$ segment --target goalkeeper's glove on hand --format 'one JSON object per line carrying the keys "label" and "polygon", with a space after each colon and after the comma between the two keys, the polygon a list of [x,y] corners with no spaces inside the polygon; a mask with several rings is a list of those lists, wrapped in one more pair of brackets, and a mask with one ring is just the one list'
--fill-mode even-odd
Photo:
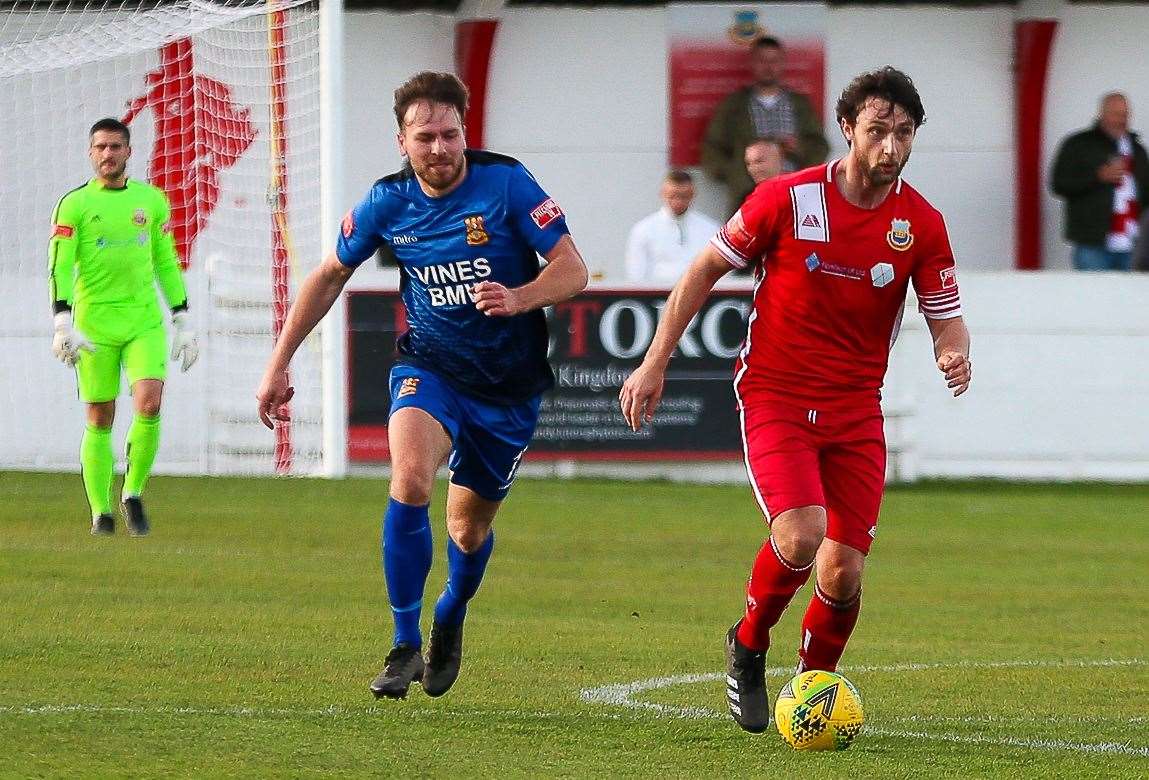
{"label": "goalkeeper's glove on hand", "polygon": [[173,333],[172,337],[171,358],[174,362],[182,359],[181,371],[186,372],[196,362],[199,353],[197,337],[188,320],[189,316],[186,311],[179,311],[172,314]]}
{"label": "goalkeeper's glove on hand", "polygon": [[80,351],[94,352],[94,348],[84,335],[74,328],[72,322],[72,315],[70,311],[63,311],[56,314],[54,318],[55,333],[53,338],[52,349],[56,357],[66,365],[73,366],[79,358]]}

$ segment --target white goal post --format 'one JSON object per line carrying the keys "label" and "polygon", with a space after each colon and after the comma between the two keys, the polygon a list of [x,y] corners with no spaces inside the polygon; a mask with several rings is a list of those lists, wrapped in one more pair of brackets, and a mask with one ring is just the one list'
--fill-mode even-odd
{"label": "white goal post", "polygon": [[[0,212],[2,216],[0,360],[0,468],[76,469],[83,413],[70,372],[52,358],[46,251],[56,201],[92,176],[87,156],[88,128],[107,115],[127,122],[133,135],[129,175],[163,188],[173,206],[173,230],[185,268],[191,313],[201,340],[201,362],[184,375],[169,363],[158,470],[179,473],[269,473],[340,476],[347,470],[341,309],[302,345],[291,367],[295,395],[291,424],[269,433],[256,419],[254,393],[288,304],[306,273],[319,261],[336,219],[332,192],[339,192],[333,132],[338,69],[321,63],[337,62],[340,36],[341,3],[313,0],[21,0],[0,4],[0,100],[5,108],[8,141],[0,146]],[[131,418],[127,400],[121,397],[116,430]]]}

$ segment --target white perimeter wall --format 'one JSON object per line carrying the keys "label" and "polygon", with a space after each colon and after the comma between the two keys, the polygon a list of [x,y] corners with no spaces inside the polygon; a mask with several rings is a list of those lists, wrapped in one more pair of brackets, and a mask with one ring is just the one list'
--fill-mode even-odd
{"label": "white perimeter wall", "polygon": [[[856,72],[890,62],[912,73],[922,92],[929,118],[917,141],[907,178],[945,212],[959,261],[967,316],[974,334],[975,390],[958,404],[946,397],[931,369],[919,317],[907,315],[907,329],[896,349],[888,395],[897,405],[915,410],[907,430],[918,473],[1149,479],[1149,370],[1149,278],[969,272],[1004,270],[1012,264],[1012,9],[832,8],[827,14],[827,115],[837,92]],[[487,146],[522,158],[564,207],[589,263],[607,281],[618,276],[622,243],[631,223],[657,206],[656,189],[665,166],[667,147],[666,10],[647,8],[634,10],[504,9],[491,66]],[[399,168],[391,109],[393,88],[417,69],[450,70],[453,62],[454,16],[434,14],[349,13],[345,24],[344,207],[351,207],[375,179]],[[1149,112],[1149,72],[1133,55],[1149,37],[1149,8],[1137,6],[1071,6],[1056,1],[1025,4],[1061,20],[1054,47],[1047,105],[1046,159],[1062,135],[1091,121],[1100,93],[1124,88],[1137,112]],[[71,399],[57,409],[33,409],[34,388],[5,395],[30,400],[0,408],[0,441],[22,467],[74,468],[82,413]],[[1067,249],[1058,238],[1059,202],[1046,203],[1048,264],[1066,267]],[[392,284],[395,275],[366,265],[353,278],[352,287],[367,288]],[[50,436],[24,441],[28,414],[49,414],[57,421]],[[165,418],[169,437],[196,437],[179,421],[176,403]],[[189,464],[170,462],[171,438],[161,453],[161,471],[184,470]],[[22,377],[5,372],[0,381],[18,386]],[[832,127],[827,131],[838,152],[844,148]],[[43,327],[46,351],[48,319],[25,330]]]}
{"label": "white perimeter wall", "polygon": [[[923,96],[929,119],[919,136],[905,177],[945,213],[959,262],[964,269],[1006,270],[1014,263],[1013,30],[1018,17],[1058,19],[1047,88],[1042,169],[1047,174],[1059,141],[1068,133],[1091,124],[1101,93],[1124,90],[1133,102],[1134,128],[1149,109],[1149,73],[1136,54],[1149,38],[1149,5],[1072,5],[1059,0],[1031,0],[1016,7],[949,8],[831,7],[827,14],[827,134],[835,155],[846,149],[831,119],[838,92],[857,72],[890,63],[913,75]],[[667,161],[667,9],[658,7],[633,9],[503,9],[495,44],[488,97],[487,147],[522,158],[564,207],[590,266],[604,280],[621,279],[621,251],[630,225],[658,206],[657,189]],[[347,13],[344,205],[351,206],[373,180],[398,168],[400,160],[392,140],[391,91],[405,78],[419,69],[452,69],[455,16],[434,14]],[[1069,246],[1061,239],[1062,202],[1049,194],[1047,180],[1043,190],[1045,264],[1049,269],[1068,269]],[[722,192],[704,180],[697,206],[719,217]],[[391,277],[363,270],[354,284],[371,286]]]}
{"label": "white perimeter wall", "polygon": [[[630,225],[659,206],[656,191],[666,169],[668,144],[667,9],[659,8],[578,10],[506,8],[501,14],[489,76],[486,146],[522,159],[567,212],[572,231],[597,279],[622,279],[622,251]],[[967,270],[1012,268],[1013,232],[1011,74],[1013,8],[953,9],[832,8],[827,15],[827,134],[836,155],[846,150],[832,118],[837,95],[854,74],[889,63],[909,71],[920,87],[929,118],[918,139],[905,177],[945,212],[959,261]],[[396,169],[400,161],[390,137],[391,90],[405,77],[423,68],[451,69],[454,19],[447,15],[351,13],[347,25],[346,203],[349,207],[375,178]],[[703,178],[698,207],[721,218],[722,192]],[[358,287],[388,277],[369,272],[354,281]],[[381,148],[371,148],[378,133]]]}

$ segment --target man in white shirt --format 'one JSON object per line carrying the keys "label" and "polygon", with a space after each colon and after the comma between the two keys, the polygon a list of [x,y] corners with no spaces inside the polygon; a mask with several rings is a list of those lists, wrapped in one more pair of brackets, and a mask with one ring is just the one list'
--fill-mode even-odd
{"label": "man in white shirt", "polygon": [[627,280],[658,287],[669,287],[676,283],[695,256],[719,230],[720,226],[716,221],[690,208],[695,195],[693,180],[688,172],[676,169],[670,171],[663,180],[660,193],[664,205],[659,210],[636,223],[631,230],[628,238],[625,261]]}

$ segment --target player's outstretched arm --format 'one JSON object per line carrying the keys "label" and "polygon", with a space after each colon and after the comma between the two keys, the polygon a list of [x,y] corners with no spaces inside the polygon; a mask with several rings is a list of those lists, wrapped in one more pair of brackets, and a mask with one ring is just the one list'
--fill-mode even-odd
{"label": "player's outstretched arm", "polygon": [[566,300],[585,289],[588,279],[588,272],[582,257],[570,236],[565,234],[545,256],[547,265],[536,279],[518,288],[508,288],[496,282],[485,281],[474,285],[475,304],[478,310],[489,316],[514,316]]}
{"label": "player's outstretched arm", "polygon": [[943,374],[955,398],[967,390],[972,378],[972,364],[969,359],[970,335],[961,316],[947,319],[926,319],[933,341],[936,365]]}
{"label": "player's outstretched arm", "polygon": [[708,244],[698,255],[670,293],[655,334],[642,363],[627,379],[620,390],[619,399],[623,415],[631,429],[638,432],[643,422],[650,423],[661,398],[667,364],[686,327],[702,306],[716,282],[733,268],[716,248]]}
{"label": "player's outstretched arm", "polygon": [[329,310],[355,269],[342,264],[332,252],[305,278],[297,297],[289,309],[285,323],[267,366],[257,394],[260,421],[268,428],[274,428],[273,420],[286,419],[284,407],[294,395],[294,389],[288,385],[286,371],[292,357],[302,342]]}

